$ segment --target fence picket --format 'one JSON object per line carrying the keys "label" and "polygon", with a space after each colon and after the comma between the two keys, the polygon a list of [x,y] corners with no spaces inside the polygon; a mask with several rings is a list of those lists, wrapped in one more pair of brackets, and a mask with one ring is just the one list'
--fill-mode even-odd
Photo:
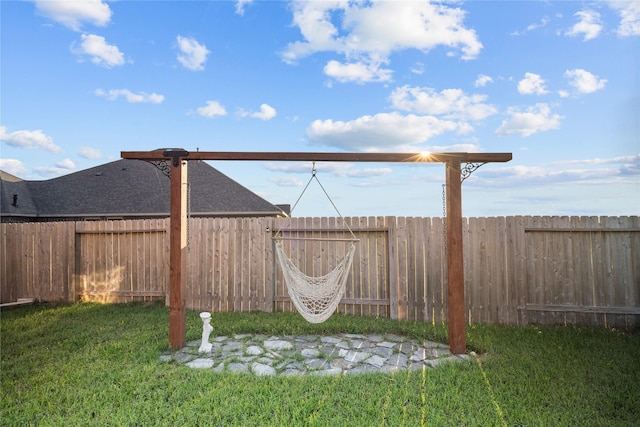
{"label": "fence picket", "polygon": [[[631,275],[632,269],[630,263],[631,258],[630,245],[630,236],[625,233],[610,233],[610,246],[607,251],[610,256],[612,269],[611,279],[613,283],[611,287],[605,291],[607,298],[608,305],[622,307],[627,306],[627,289],[631,289]],[[624,229],[629,228],[629,224],[628,217],[619,217],[615,218],[602,218],[603,227],[609,229]],[[612,327],[626,327],[626,315],[622,314],[613,314],[607,317],[607,324]]]}
{"label": "fence picket", "polygon": [[[571,250],[573,270],[573,280],[574,296],[573,300],[575,304],[585,306],[589,305],[589,299],[590,291],[587,286],[590,282],[591,264],[591,257],[579,256],[586,251],[590,254],[591,249],[590,244],[590,233],[584,232],[570,232],[569,236],[571,240]],[[571,217],[572,226],[579,229],[584,229],[588,227],[586,217]],[[584,313],[576,313],[573,320],[579,324],[589,324],[588,314]]]}

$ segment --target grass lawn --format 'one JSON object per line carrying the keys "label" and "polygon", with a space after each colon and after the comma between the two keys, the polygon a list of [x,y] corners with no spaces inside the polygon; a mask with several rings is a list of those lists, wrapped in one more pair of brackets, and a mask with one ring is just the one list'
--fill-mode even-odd
{"label": "grass lawn", "polygon": [[[32,306],[2,312],[0,320],[0,425],[9,426],[108,426],[208,426],[212,425],[275,426],[419,426],[472,425],[489,426],[631,426],[640,424],[640,333],[590,328],[467,326],[467,346],[482,357],[423,371],[324,377],[259,377],[249,374],[218,374],[210,370],[194,370],[176,363],[160,363],[159,356],[168,346],[168,309],[162,305],[125,304],[121,305],[76,304],[53,306]],[[447,342],[447,326],[335,315],[322,325],[307,324],[298,314],[224,313],[212,315],[213,336],[240,333],[261,333],[279,335],[350,333],[390,333]],[[202,324],[196,312],[187,312],[187,340],[200,339]]]}

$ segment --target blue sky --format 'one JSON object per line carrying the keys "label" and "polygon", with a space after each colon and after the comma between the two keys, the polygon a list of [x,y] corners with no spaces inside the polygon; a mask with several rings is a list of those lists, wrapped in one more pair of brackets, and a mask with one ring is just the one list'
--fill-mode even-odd
{"label": "blue sky", "polygon": [[[395,1],[53,1],[1,1],[0,128],[0,169],[26,179],[47,179],[119,159],[120,151],[151,150],[162,147],[180,147],[193,151],[470,152],[513,152],[511,163],[483,165],[463,183],[463,215],[468,216],[540,215],[637,215],[640,211],[640,1],[485,1],[461,2]],[[435,164],[317,163],[318,176],[343,216],[442,216],[443,165]],[[216,162],[211,165],[273,203],[294,203],[310,176],[311,164],[283,162]],[[319,189],[312,185],[294,213],[317,216],[336,214]]]}

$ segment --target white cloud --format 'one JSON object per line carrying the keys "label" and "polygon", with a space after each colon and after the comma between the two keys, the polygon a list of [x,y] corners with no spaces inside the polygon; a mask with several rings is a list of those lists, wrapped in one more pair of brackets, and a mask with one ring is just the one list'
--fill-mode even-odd
{"label": "white cloud", "polygon": [[27,170],[22,162],[16,159],[4,159],[0,158],[0,169],[10,174],[17,176],[23,175],[27,173]]}
{"label": "white cloud", "polygon": [[266,121],[271,119],[275,117],[277,113],[275,109],[269,105],[267,104],[261,104],[259,112],[252,113],[250,116],[256,118]]}
{"label": "white cloud", "polygon": [[67,174],[71,172],[71,170],[65,167],[61,167],[57,166],[53,167],[49,166],[45,166],[41,167],[37,167],[33,170],[39,175],[46,178]]}
{"label": "white cloud", "polygon": [[78,156],[88,159],[99,159],[103,157],[103,153],[99,150],[94,148],[88,147],[81,147],[78,152]]}
{"label": "white cloud", "polygon": [[0,139],[11,146],[27,149],[43,149],[52,152],[58,152],[62,151],[61,148],[53,143],[53,138],[44,134],[41,130],[36,130],[32,131],[26,130],[20,130],[9,133],[7,133],[7,128],[4,126],[0,126]]}
{"label": "white cloud", "polygon": [[125,63],[124,56],[117,46],[108,44],[104,37],[92,34],[82,34],[80,46],[72,45],[71,49],[73,53],[80,55],[88,55],[93,63],[102,66],[109,68],[116,66],[120,66]]}
{"label": "white cloud", "polygon": [[614,1],[609,1],[609,6],[619,12],[621,20],[616,32],[620,37],[640,36],[640,2],[636,1]]}
{"label": "white cloud", "polygon": [[503,121],[501,125],[495,132],[496,135],[519,135],[523,137],[527,137],[539,132],[557,129],[560,127],[560,122],[563,117],[557,114],[552,114],[550,107],[544,103],[540,103],[526,109],[524,112],[512,107],[508,109],[508,113],[511,117],[507,120]]}
{"label": "white cloud", "polygon": [[541,78],[541,76],[537,74],[527,72],[522,80],[520,80],[517,87],[520,94],[526,95],[530,94],[541,95],[548,93],[545,87],[545,80]]}
{"label": "white cloud", "polygon": [[442,146],[429,146],[427,151],[432,153],[453,152],[481,152],[481,147],[476,144],[472,144],[466,143],[468,144],[457,144]]}
{"label": "white cloud", "polygon": [[299,187],[304,185],[302,181],[296,177],[294,176],[285,176],[287,177],[269,178],[270,183],[271,182],[272,182],[278,186],[285,187]]}
{"label": "white cloud", "polygon": [[200,44],[193,38],[185,37],[178,35],[176,39],[178,44],[178,48],[180,51],[177,58],[180,63],[186,68],[193,71],[200,71],[204,70],[204,65],[210,52],[204,44]]}
{"label": "white cloud", "polygon": [[392,70],[381,68],[381,63],[372,63],[371,61],[353,62],[344,64],[332,59],[324,66],[324,73],[328,76],[342,83],[350,82],[363,83],[391,81]]}
{"label": "white cloud", "polygon": [[455,122],[443,120],[430,116],[404,115],[395,112],[377,114],[373,116],[363,116],[351,121],[315,120],[307,129],[307,136],[311,142],[317,145],[329,146],[352,151],[376,152],[383,151],[399,151],[403,152],[422,151],[415,146],[447,131],[456,131],[459,127]]}
{"label": "white cloud", "polygon": [[502,180],[504,185],[513,186],[552,184],[558,185],[570,182],[577,183],[586,183],[593,180],[611,177],[615,173],[615,169],[574,169],[532,166],[515,165],[517,166],[508,166],[496,169],[481,171],[483,177],[487,183],[491,182],[496,184]]}
{"label": "white cloud", "polygon": [[235,13],[242,16],[244,15],[244,11],[245,7],[253,3],[253,0],[237,0]]}
{"label": "white cloud", "polygon": [[474,83],[475,88],[476,87],[485,87],[488,83],[492,83],[493,81],[492,77],[485,75],[480,74]]}
{"label": "white cloud", "polygon": [[533,23],[529,25],[526,29],[528,31],[532,31],[539,28],[545,27],[550,21],[551,20],[547,17],[543,17],[539,23]]}
{"label": "white cloud", "polygon": [[346,41],[348,51],[361,50],[384,54],[403,49],[418,49],[427,51],[439,46],[462,50],[462,59],[473,59],[478,55],[482,47],[474,30],[467,29],[464,25],[465,12],[461,9],[449,7],[443,4],[424,2],[404,2],[374,1],[369,4],[365,3],[352,4],[345,12],[343,27],[351,30]]}
{"label": "white cloud", "polygon": [[393,108],[414,113],[434,115],[441,115],[445,118],[477,121],[482,120],[498,112],[494,106],[484,103],[488,96],[475,94],[471,95],[466,94],[460,89],[445,89],[440,92],[436,92],[431,88],[427,88],[404,86],[395,89],[390,96]]}
{"label": "white cloud", "polygon": [[79,31],[85,22],[98,26],[104,26],[109,23],[111,16],[111,11],[107,3],[100,0],[86,0],[80,1],[58,0],[36,0],[35,5],[38,13],[60,23],[65,26],[75,31]]}
{"label": "white cloud", "polygon": [[154,93],[148,94],[144,92],[140,92],[136,94],[127,89],[112,89],[108,91],[101,89],[96,89],[95,94],[98,96],[104,97],[109,100],[114,101],[120,97],[124,97],[129,103],[152,103],[157,104],[163,102],[165,96]]}
{"label": "white cloud", "polygon": [[418,75],[422,75],[424,73],[425,69],[424,64],[421,62],[417,62],[410,70],[411,72]]}
{"label": "white cloud", "polygon": [[515,31],[511,33],[511,35],[518,36],[524,35],[525,33],[536,30],[536,29],[544,27],[551,21],[549,17],[543,17],[540,22],[533,23],[527,26],[527,27],[524,31],[520,32],[521,31]]}
{"label": "white cloud", "polygon": [[576,13],[573,15],[578,17],[579,21],[569,30],[565,34],[569,36],[575,36],[584,35],[583,40],[586,41],[596,38],[600,33],[603,27],[602,26],[599,13],[591,10],[584,10]]}
{"label": "white cloud", "polygon": [[[311,162],[297,162],[295,163],[268,163],[265,165],[266,169],[275,172],[279,172],[293,174],[308,174],[314,168],[323,175],[331,174],[337,177],[356,178],[366,178],[382,176],[392,173],[392,169],[387,167],[381,168],[358,168],[355,164],[347,162],[322,162],[316,165]],[[298,185],[302,185],[302,182],[296,181]]]}
{"label": "white cloud", "polygon": [[[312,162],[279,162],[277,163],[267,163],[263,166],[268,170],[271,171],[287,173],[309,173],[312,169]],[[326,167],[330,162],[323,162],[317,167]]]}
{"label": "white cloud", "polygon": [[321,162],[315,165],[309,161],[304,162],[294,162],[284,163],[280,162],[274,163],[267,163],[264,167],[268,170],[276,172],[289,173],[299,174],[298,173],[308,174],[315,168],[318,172],[322,172],[323,175],[332,174],[338,176],[342,176],[346,173],[345,171],[353,169],[354,165],[353,163],[345,162]]}
{"label": "white cloud", "polygon": [[597,166],[602,165],[619,165],[618,170],[621,175],[640,175],[640,155],[631,155],[627,156],[621,156],[603,159],[599,158],[589,159],[572,160],[552,162],[552,164],[561,166],[570,167],[577,165]]}
{"label": "white cloud", "polygon": [[521,188],[527,185],[564,185],[568,183],[577,184],[604,184],[608,185],[624,181],[637,183],[637,177],[640,173],[640,156],[624,156],[608,159],[591,159],[554,162],[548,165],[538,166],[508,165],[497,168],[479,170],[478,175],[482,178],[482,182],[487,185],[506,186]]}
{"label": "white cloud", "polygon": [[372,81],[386,81],[391,70],[382,70],[383,74],[374,71],[379,70],[379,65],[387,63],[392,52],[408,49],[416,49],[426,52],[437,47],[443,47],[459,53],[464,60],[476,58],[482,47],[475,31],[464,26],[465,12],[459,8],[452,8],[440,3],[379,1],[363,2],[332,1],[314,2],[302,1],[292,2],[293,16],[293,24],[300,29],[303,40],[289,43],[281,55],[283,60],[288,63],[295,63],[300,59],[318,52],[334,52],[345,57],[346,61],[342,63],[334,60],[325,67],[325,72],[329,72],[345,81],[363,81],[358,78],[348,78],[354,74],[375,77]]}
{"label": "white cloud", "polygon": [[640,175],[640,154],[635,156],[631,156],[619,158],[619,162],[623,164],[619,167],[620,175]]}
{"label": "white cloud", "polygon": [[197,108],[197,114],[204,117],[212,118],[216,116],[224,116],[227,114],[226,110],[219,102],[210,100],[206,102],[206,106]]}
{"label": "white cloud", "polygon": [[387,167],[383,168],[374,168],[352,169],[347,169],[337,173],[337,175],[341,177],[352,178],[369,178],[383,176],[388,175],[392,173],[392,169]]}
{"label": "white cloud", "polygon": [[331,13],[332,9],[344,8],[340,1],[312,2],[297,1],[292,3],[293,11],[293,24],[299,28],[302,36],[306,40],[289,43],[282,55],[282,59],[288,63],[295,63],[301,58],[308,56],[316,52],[327,51],[332,51],[343,52],[345,49],[343,41],[337,39],[338,31],[331,21]]}
{"label": "white cloud", "polygon": [[636,162],[640,161],[640,155],[631,155],[629,156],[620,156],[612,158],[603,159],[599,158],[589,159],[569,160],[559,161],[552,162],[552,164],[565,165],[569,165],[584,164],[591,165],[610,164],[623,163]]}
{"label": "white cloud", "polygon": [[68,158],[56,163],[56,167],[60,168],[61,169],[71,170],[75,169],[75,165],[73,161],[72,160]]}
{"label": "white cloud", "polygon": [[274,118],[277,114],[276,110],[268,104],[261,104],[260,111],[254,112],[250,112],[240,107],[237,112],[237,116],[242,118],[247,117],[257,118],[266,121]]}
{"label": "white cloud", "polygon": [[583,69],[574,69],[565,71],[564,76],[569,80],[569,84],[575,88],[579,93],[588,94],[604,88],[608,80],[599,78],[593,74]]}

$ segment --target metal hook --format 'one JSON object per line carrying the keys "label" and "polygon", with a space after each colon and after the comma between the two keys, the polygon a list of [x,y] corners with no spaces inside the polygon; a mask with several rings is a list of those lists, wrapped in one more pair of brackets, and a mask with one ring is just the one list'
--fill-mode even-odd
{"label": "metal hook", "polygon": [[315,163],[317,162],[313,161],[312,164],[312,176],[316,176],[317,171],[315,167]]}

